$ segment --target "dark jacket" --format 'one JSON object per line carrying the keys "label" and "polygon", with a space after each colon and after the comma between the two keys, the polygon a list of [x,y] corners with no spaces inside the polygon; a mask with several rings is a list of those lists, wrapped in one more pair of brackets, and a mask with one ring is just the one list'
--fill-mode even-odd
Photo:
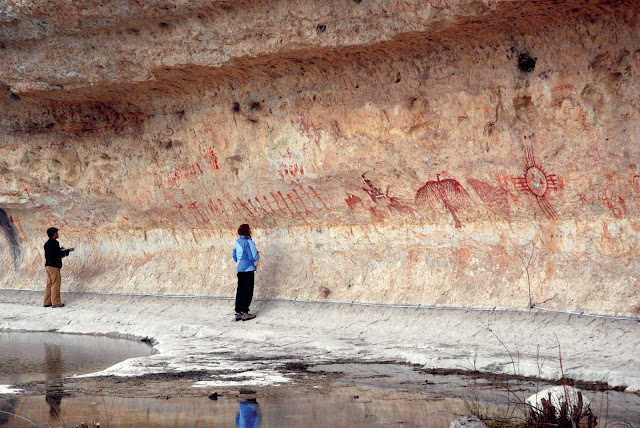
{"label": "dark jacket", "polygon": [[45,260],[45,266],[49,266],[58,268],[62,268],[62,258],[69,255],[70,250],[61,250],[59,243],[56,239],[51,238],[44,244]]}

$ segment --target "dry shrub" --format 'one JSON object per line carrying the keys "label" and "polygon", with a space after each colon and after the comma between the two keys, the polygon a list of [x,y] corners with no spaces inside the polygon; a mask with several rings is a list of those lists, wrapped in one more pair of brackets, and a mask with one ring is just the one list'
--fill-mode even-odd
{"label": "dry shrub", "polygon": [[551,394],[550,392],[547,399],[541,399],[542,409],[530,409],[526,427],[550,427],[569,428],[580,427],[595,428],[597,425],[597,417],[594,416],[589,405],[584,406],[581,392],[577,392],[578,398],[578,402],[573,405],[567,400],[562,401],[559,411],[551,402]]}

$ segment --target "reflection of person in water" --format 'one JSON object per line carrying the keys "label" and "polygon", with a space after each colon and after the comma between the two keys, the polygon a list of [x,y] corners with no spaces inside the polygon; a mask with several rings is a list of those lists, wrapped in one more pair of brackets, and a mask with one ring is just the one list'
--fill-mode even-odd
{"label": "reflection of person in water", "polygon": [[250,399],[242,400],[239,404],[239,408],[238,412],[236,416],[236,422],[237,428],[258,428],[260,424],[260,415],[259,406],[255,397]]}
{"label": "reflection of person in water", "polygon": [[3,427],[16,418],[16,417],[21,418],[19,414],[21,411],[18,406],[20,404],[19,399],[15,397],[10,396],[5,398],[0,398],[0,427]]}
{"label": "reflection of person in water", "polygon": [[63,393],[63,382],[61,376],[62,359],[60,345],[46,344],[45,342],[45,367],[47,380],[45,400],[49,407],[49,415],[51,419],[59,419],[61,409],[61,404]]}
{"label": "reflection of person in water", "polygon": [[63,387],[63,383],[61,379],[57,379],[47,383],[46,390],[45,400],[49,407],[49,415],[51,419],[59,419],[61,410],[62,393]]}

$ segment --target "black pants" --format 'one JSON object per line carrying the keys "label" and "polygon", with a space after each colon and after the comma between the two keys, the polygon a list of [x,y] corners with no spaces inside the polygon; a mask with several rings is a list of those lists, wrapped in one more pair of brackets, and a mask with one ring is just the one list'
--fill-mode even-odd
{"label": "black pants", "polygon": [[250,309],[249,308],[253,297],[254,287],[254,271],[247,272],[237,272],[238,284],[235,305],[235,313],[248,313]]}

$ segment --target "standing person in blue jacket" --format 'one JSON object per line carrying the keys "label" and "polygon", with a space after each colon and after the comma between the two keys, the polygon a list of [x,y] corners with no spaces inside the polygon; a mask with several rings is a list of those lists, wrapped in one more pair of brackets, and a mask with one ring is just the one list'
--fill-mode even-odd
{"label": "standing person in blue jacket", "polygon": [[254,279],[257,263],[260,257],[255,245],[251,238],[251,230],[249,224],[242,224],[238,229],[239,238],[235,241],[233,252],[233,260],[237,262],[237,271],[238,283],[235,304],[235,321],[244,321],[252,319],[257,316],[249,313],[249,307],[253,298],[254,286]]}

